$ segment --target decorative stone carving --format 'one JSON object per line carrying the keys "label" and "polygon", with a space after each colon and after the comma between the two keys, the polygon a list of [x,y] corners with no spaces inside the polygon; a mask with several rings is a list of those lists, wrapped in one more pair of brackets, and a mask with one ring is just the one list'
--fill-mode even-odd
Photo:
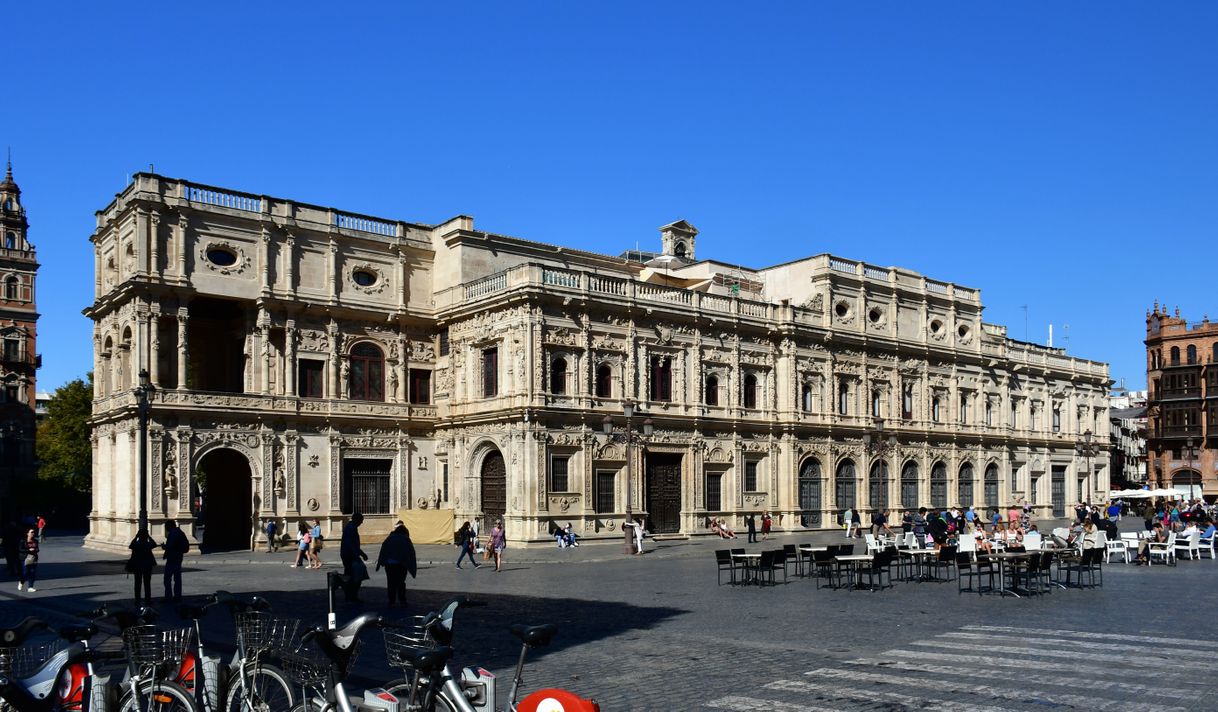
{"label": "decorative stone carving", "polygon": [[[226,276],[241,274],[251,263],[251,259],[240,246],[228,240],[200,240],[197,264],[202,265],[210,270]],[[233,253],[235,260],[232,265],[220,265],[213,262],[208,258],[208,253],[213,250],[222,250]]]}
{"label": "decorative stone carving", "polygon": [[806,300],[800,305],[803,308],[819,313],[823,312],[824,306],[824,295],[818,292],[814,294]]}

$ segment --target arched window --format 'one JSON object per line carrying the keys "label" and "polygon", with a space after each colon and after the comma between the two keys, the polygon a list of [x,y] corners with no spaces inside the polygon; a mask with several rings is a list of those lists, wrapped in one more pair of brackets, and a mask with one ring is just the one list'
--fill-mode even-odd
{"label": "arched window", "polygon": [[931,490],[931,507],[938,511],[947,507],[947,472],[946,465],[941,462],[937,462],[932,467],[930,482]]}
{"label": "arched window", "polygon": [[1180,352],[1179,347],[1173,346],[1170,351],[1170,365],[1179,365],[1180,361]]}
{"label": "arched window", "polygon": [[704,401],[707,406],[718,406],[718,400],[719,382],[717,376],[713,375],[708,375],[705,380],[704,389]]}
{"label": "arched window", "polygon": [[19,278],[15,275],[10,275],[5,281],[5,287],[4,292],[6,300],[17,300],[19,292]]}
{"label": "arched window", "polygon": [[1150,354],[1151,362],[1150,366],[1151,370],[1157,370],[1159,367],[1159,360],[1157,351],[1152,351]]}
{"label": "arched window", "polygon": [[971,463],[964,463],[961,467],[959,472],[958,489],[958,505],[963,508],[967,508],[973,505],[974,489],[974,471]]}
{"label": "arched window", "polygon": [[844,379],[842,379],[839,384],[838,399],[838,413],[842,415],[848,415],[849,393],[849,387],[848,382]]}
{"label": "arched window", "polygon": [[909,509],[915,509],[918,505],[918,467],[915,462],[909,461],[903,467],[901,473],[900,487],[901,497],[901,507]]}
{"label": "arched window", "polygon": [[550,373],[550,389],[552,394],[562,395],[566,393],[567,367],[567,361],[563,358],[559,357],[554,359],[551,364]]}
{"label": "arched window", "polygon": [[838,465],[835,478],[835,506],[839,512],[848,509],[853,509],[855,505],[856,484],[855,479],[855,466],[852,460],[846,459]]}
{"label": "arched window", "polygon": [[968,395],[961,391],[959,401],[959,422],[962,424],[967,424],[969,415],[968,412]]}
{"label": "arched window", "polygon": [[906,384],[903,389],[902,394],[902,418],[910,421],[913,417],[913,385]]}
{"label": "arched window", "polygon": [[596,373],[596,396],[599,398],[610,398],[612,393],[612,368],[607,364],[602,364],[598,366]]}
{"label": "arched window", "polygon": [[999,474],[997,465],[991,462],[986,468],[984,478],[984,505],[989,506],[999,506]]}
{"label": "arched window", "polygon": [[798,491],[801,527],[818,527],[821,522],[821,467],[819,461],[815,458],[807,458],[800,468],[798,479]]}
{"label": "arched window", "polygon": [[1195,345],[1191,344],[1187,346],[1186,355],[1186,360],[1187,364],[1197,364],[1197,350]]}
{"label": "arched window", "polygon": [[871,467],[869,481],[869,505],[874,510],[879,510],[887,507],[889,472],[887,463],[883,461],[875,461]]}
{"label": "arched window", "polygon": [[935,396],[932,400],[932,405],[931,409],[932,421],[939,422],[941,414],[941,402],[939,397]]}
{"label": "arched window", "polygon": [[16,249],[17,245],[17,238],[14,232],[10,231],[6,233],[5,240],[5,247],[8,249]]}
{"label": "arched window", "polygon": [[675,246],[674,251],[674,256],[684,258],[687,253],[687,249],[685,243],[681,242],[677,242]]}
{"label": "arched window", "polygon": [[747,374],[744,380],[743,389],[743,407],[752,409],[757,407],[757,381],[756,376],[752,374]]}
{"label": "arched window", "polygon": [[880,417],[881,415],[880,408],[881,410],[881,393],[878,389],[872,391],[871,398],[871,413],[873,417]]}
{"label": "arched window", "polygon": [[364,342],[353,347],[350,353],[349,384],[349,398],[353,400],[376,401],[384,401],[384,365],[383,352],[375,344]]}
{"label": "arched window", "polygon": [[803,384],[801,391],[801,407],[804,412],[813,412],[813,390],[811,384]]}
{"label": "arched window", "polygon": [[984,413],[985,423],[988,427],[993,425],[993,413],[992,402],[987,399],[984,406]]}

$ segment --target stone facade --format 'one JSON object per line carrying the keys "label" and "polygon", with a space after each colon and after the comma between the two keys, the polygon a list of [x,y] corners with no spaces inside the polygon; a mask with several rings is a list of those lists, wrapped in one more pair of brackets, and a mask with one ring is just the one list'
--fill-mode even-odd
{"label": "stone facade", "polygon": [[[1090,476],[1075,444],[1084,430],[1106,433],[1108,366],[1007,338],[1004,327],[983,323],[979,291],[825,254],[757,271],[694,258],[697,230],[683,220],[661,228],[661,252],[614,257],[481,232],[464,215],[435,226],[399,222],[142,174],[97,217],[97,301],[86,312],[96,323],[95,500],[90,541],[103,547],[126,543],[134,520],[136,417],[131,375],[146,367],[153,382],[149,463],[152,519],[189,517],[200,489],[235,505],[220,518],[248,546],[254,517],[319,518],[332,529],[355,507],[365,511],[372,527],[386,526],[401,508],[452,508],[458,520],[503,518],[514,541],[545,541],[552,526],[569,522],[585,537],[617,536],[628,498],[656,532],[705,533],[708,516],[737,519],[768,508],[781,529],[832,527],[842,507],[1032,502],[1045,514],[1107,487],[1107,454],[1094,457]],[[644,444],[630,449],[600,433],[606,415],[621,425],[622,403],[630,399],[655,426]],[[865,444],[879,417],[895,443],[880,451]]]}
{"label": "stone facade", "polygon": [[0,479],[0,513],[7,518],[17,514],[10,499],[15,484],[36,474],[35,455],[35,429],[36,373],[40,360],[36,348],[36,323],[38,318],[35,285],[38,267],[35,247],[28,239],[28,221],[21,200],[21,190],[13,178],[10,162],[0,186],[0,316]]}
{"label": "stone facade", "polygon": [[1190,323],[1181,317],[1178,307],[1173,315],[1156,303],[1152,311],[1147,313],[1147,375],[1148,389],[1147,412],[1150,429],[1147,439],[1149,477],[1155,488],[1174,488],[1188,496],[1218,497],[1218,323],[1210,322],[1207,317],[1200,322]]}

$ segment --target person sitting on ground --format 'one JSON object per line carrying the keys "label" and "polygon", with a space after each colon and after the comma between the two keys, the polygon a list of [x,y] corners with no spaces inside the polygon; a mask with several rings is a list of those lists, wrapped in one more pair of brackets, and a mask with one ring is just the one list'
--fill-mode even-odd
{"label": "person sitting on ground", "polygon": [[577,547],[579,546],[577,534],[573,530],[571,523],[569,521],[562,530],[562,534],[564,535],[566,544],[565,545],[569,547]]}
{"label": "person sitting on ground", "polygon": [[733,539],[737,538],[734,532],[725,520],[720,520],[719,524],[721,535],[725,538]]}

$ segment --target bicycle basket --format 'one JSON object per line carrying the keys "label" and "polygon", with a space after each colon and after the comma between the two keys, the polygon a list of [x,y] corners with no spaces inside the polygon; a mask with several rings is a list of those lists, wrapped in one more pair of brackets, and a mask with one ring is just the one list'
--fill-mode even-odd
{"label": "bicycle basket", "polygon": [[236,614],[235,620],[238,645],[243,654],[247,656],[258,652],[276,649],[281,650],[289,648],[299,625],[299,620],[294,619],[276,618],[263,611],[247,611]]}
{"label": "bicycle basket", "polygon": [[153,667],[182,660],[192,645],[194,632],[193,628],[170,629],[159,629],[153,625],[137,625],[127,628],[123,633],[123,638],[131,665],[137,668]]}
{"label": "bicycle basket", "polygon": [[304,687],[315,687],[321,684],[326,680],[329,670],[329,664],[322,661],[298,651],[299,652],[284,653],[279,660],[285,672],[295,683]]}
{"label": "bicycle basket", "polygon": [[46,661],[60,651],[61,645],[59,641],[39,644],[25,644],[19,648],[0,648],[0,676],[13,677],[19,679],[27,677]]}
{"label": "bicycle basket", "polygon": [[407,651],[435,647],[435,641],[424,625],[426,618],[422,616],[416,616],[401,622],[406,628],[382,628],[387,661],[390,666],[405,669],[411,669],[412,667],[404,654]]}

